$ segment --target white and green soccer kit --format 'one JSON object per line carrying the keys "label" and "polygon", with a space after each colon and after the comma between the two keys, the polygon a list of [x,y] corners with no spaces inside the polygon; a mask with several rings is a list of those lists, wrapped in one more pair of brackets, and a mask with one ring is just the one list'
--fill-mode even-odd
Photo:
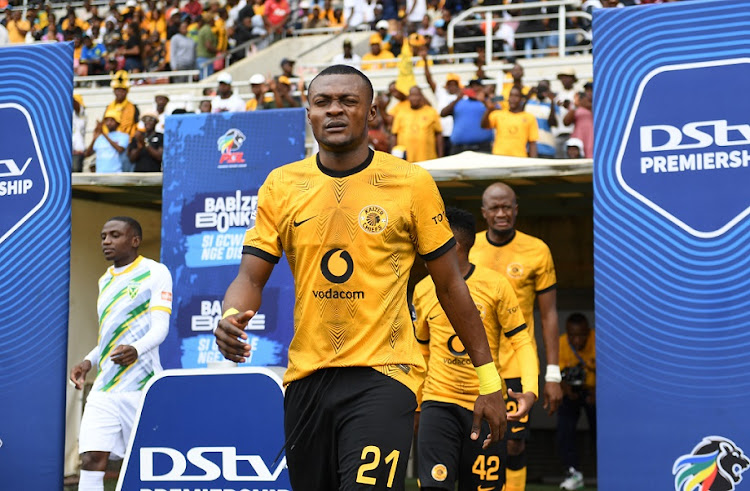
{"label": "white and green soccer kit", "polygon": [[97,306],[99,319],[98,366],[99,371],[93,386],[93,391],[110,392],[128,392],[141,390],[152,376],[162,370],[159,357],[158,347],[143,353],[138,353],[138,358],[132,365],[122,366],[113,362],[110,357],[112,350],[119,345],[131,345],[145,335],[151,327],[150,314],[152,310],[162,310],[171,313],[172,301],[172,277],[165,265],[138,255],[136,260],[119,273],[111,266],[100,279]]}

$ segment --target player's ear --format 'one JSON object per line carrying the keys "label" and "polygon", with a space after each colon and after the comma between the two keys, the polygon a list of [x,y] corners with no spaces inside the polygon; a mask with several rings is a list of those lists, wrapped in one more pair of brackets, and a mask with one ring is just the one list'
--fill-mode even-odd
{"label": "player's ear", "polygon": [[131,243],[133,248],[138,249],[142,241],[142,239],[141,237],[134,234],[131,240]]}
{"label": "player's ear", "polygon": [[378,110],[377,106],[374,101],[370,105],[367,119],[368,123],[372,122],[373,121],[377,118],[378,114]]}

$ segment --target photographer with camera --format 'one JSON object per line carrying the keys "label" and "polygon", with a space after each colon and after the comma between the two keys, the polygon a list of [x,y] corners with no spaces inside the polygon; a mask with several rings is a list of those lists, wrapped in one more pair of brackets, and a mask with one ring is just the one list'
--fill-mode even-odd
{"label": "photographer with camera", "polygon": [[566,333],[561,336],[559,346],[559,363],[562,374],[563,399],[558,411],[558,445],[563,465],[567,473],[566,479],[560,484],[560,488],[566,490],[582,489],[584,485],[582,473],[578,470],[579,466],[576,444],[576,427],[582,408],[586,415],[592,438],[596,439],[595,364],[595,336],[589,325],[587,318],[582,313],[573,313],[566,319]]}

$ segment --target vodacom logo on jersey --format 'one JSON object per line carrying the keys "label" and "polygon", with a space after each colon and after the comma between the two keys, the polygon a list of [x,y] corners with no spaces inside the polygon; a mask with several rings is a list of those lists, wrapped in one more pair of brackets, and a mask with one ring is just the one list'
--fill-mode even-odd
{"label": "vodacom logo on jersey", "polygon": [[[347,250],[339,248],[332,248],[323,255],[320,265],[320,270],[322,275],[325,280],[336,285],[341,285],[347,282],[351,278],[354,273],[355,269],[354,261],[351,255]],[[313,296],[318,299],[331,299],[360,300],[365,298],[365,292],[360,290],[349,290],[331,287],[327,289],[313,289]]]}

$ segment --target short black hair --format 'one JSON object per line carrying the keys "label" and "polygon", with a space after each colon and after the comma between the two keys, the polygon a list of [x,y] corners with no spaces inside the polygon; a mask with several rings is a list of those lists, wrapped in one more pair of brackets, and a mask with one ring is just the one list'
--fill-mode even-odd
{"label": "short black hair", "polygon": [[446,207],[446,217],[450,226],[455,232],[459,232],[463,237],[459,240],[465,244],[469,250],[474,245],[476,233],[476,218],[468,211],[454,207]]}
{"label": "short black hair", "polygon": [[133,230],[135,236],[142,238],[142,228],[139,222],[133,218],[128,216],[115,216],[106,221],[117,221],[125,223]]}
{"label": "short black hair", "polygon": [[573,324],[582,325],[588,328],[589,326],[588,320],[584,314],[576,312],[569,315],[566,321],[566,324]]}
{"label": "short black hair", "polygon": [[348,65],[339,64],[327,67],[316,75],[310,83],[308,90],[308,94],[310,89],[317,78],[330,75],[357,75],[364,81],[368,91],[369,102],[371,105],[374,95],[374,90],[370,79],[363,73],[359,70]]}

